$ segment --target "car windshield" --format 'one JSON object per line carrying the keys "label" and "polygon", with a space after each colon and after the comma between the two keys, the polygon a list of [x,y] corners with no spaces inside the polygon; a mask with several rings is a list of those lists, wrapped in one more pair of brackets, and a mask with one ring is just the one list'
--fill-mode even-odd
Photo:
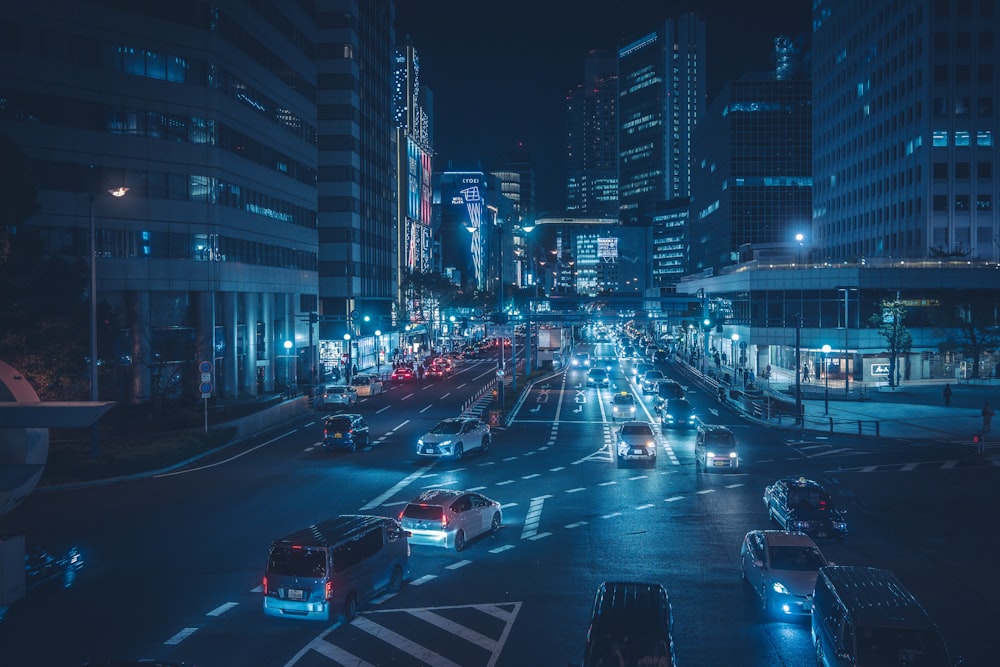
{"label": "car windshield", "polygon": [[326,421],[326,428],[330,430],[339,431],[347,431],[351,430],[351,420],[344,418],[334,418]]}
{"label": "car windshield", "polygon": [[857,632],[857,648],[856,665],[905,665],[909,667],[937,666],[950,664],[943,644],[938,634],[932,631],[916,629],[883,627],[862,627]]}
{"label": "car windshield", "polygon": [[593,377],[601,377],[606,375],[606,371],[603,369],[594,369],[590,371],[590,375]]}
{"label": "car windshield", "polygon": [[443,421],[436,425],[430,432],[433,434],[459,434],[463,423],[455,421]]}
{"label": "car windshield", "polygon": [[618,405],[630,405],[634,404],[634,398],[630,395],[620,395],[614,397],[614,403]]}
{"label": "car windshield", "polygon": [[734,446],[733,438],[731,434],[723,432],[707,432],[705,438],[706,443],[718,446]]}
{"label": "car windshield", "polygon": [[637,424],[627,424],[622,426],[622,433],[626,435],[652,435],[652,431],[650,426],[644,423],[639,423]]}
{"label": "car windshield", "polygon": [[770,566],[773,569],[792,571],[816,571],[827,563],[818,548],[809,546],[773,546],[769,548]]}
{"label": "car windshield", "polygon": [[316,578],[324,577],[326,573],[326,559],[324,550],[279,545],[272,548],[268,561],[267,572],[274,575]]}
{"label": "car windshield", "polygon": [[616,667],[631,667],[643,665],[670,665],[670,649],[668,643],[664,640],[653,636],[631,635],[622,634],[614,636],[602,635],[595,638],[589,657],[588,664],[599,665],[612,665]]}
{"label": "car windshield", "polygon": [[830,511],[834,509],[833,501],[826,492],[818,489],[793,489],[788,490],[788,505],[795,508],[810,509],[816,511]]}
{"label": "car windshield", "polygon": [[357,386],[361,386],[369,384],[369,378],[365,377],[355,377],[352,381],[352,385]]}

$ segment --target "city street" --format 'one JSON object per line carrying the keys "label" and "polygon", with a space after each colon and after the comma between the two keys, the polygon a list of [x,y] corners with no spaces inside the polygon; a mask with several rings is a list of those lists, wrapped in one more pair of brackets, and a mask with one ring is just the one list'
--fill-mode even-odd
{"label": "city street", "polygon": [[[494,428],[492,450],[456,461],[420,459],[415,452],[416,440],[440,419],[458,414],[462,405],[494,376],[492,360],[461,365],[450,379],[396,386],[351,408],[369,420],[373,444],[356,453],[327,453],[318,445],[323,433],[320,414],[162,476],[89,488],[36,492],[18,510],[0,519],[0,534],[26,533],[29,545],[81,548],[87,561],[73,588],[41,588],[13,607],[0,627],[5,666],[77,665],[86,660],[151,658],[181,660],[197,665],[443,665],[482,666],[563,665],[580,661],[595,591],[606,580],[657,581],[666,587],[672,602],[679,665],[805,665],[815,663],[808,621],[764,618],[740,578],[739,547],[746,531],[771,527],[761,496],[765,485],[782,476],[804,476],[821,482],[847,512],[849,532],[845,542],[819,541],[825,556],[838,564],[871,565],[892,569],[941,625],[954,657],[964,657],[966,667],[993,663],[989,623],[1000,611],[999,585],[986,575],[1000,546],[1000,538],[990,527],[1000,495],[1000,466],[957,463],[945,444],[802,434],[746,422],[730,407],[691,387],[688,397],[703,422],[729,425],[737,435],[741,461],[738,473],[695,471],[693,430],[662,431],[651,401],[627,377],[629,362],[614,363],[609,388],[587,387],[585,371],[569,369],[533,384],[507,426]],[[433,487],[474,489],[502,504],[505,524],[498,533],[470,542],[462,552],[412,545],[411,576],[398,594],[376,597],[350,625],[267,618],[262,614],[261,578],[270,541],[326,517],[350,512],[397,516],[407,500]],[[613,456],[616,424],[611,415],[610,396],[623,391],[636,394],[639,420],[653,422],[658,452],[654,466],[622,465]],[[659,367],[683,384],[687,382],[669,362]]]}

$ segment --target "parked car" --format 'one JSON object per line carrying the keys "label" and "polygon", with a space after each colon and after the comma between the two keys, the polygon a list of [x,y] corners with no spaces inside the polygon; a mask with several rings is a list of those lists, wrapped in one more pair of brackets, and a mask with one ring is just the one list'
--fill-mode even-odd
{"label": "parked car", "polygon": [[612,419],[619,419],[634,420],[636,413],[636,402],[634,396],[629,392],[623,391],[615,394],[610,401],[612,408]]}
{"label": "parked car", "polygon": [[321,387],[321,391],[314,397],[314,406],[318,409],[324,408],[336,405],[341,405],[349,407],[356,405],[358,401],[358,394],[354,387],[343,385],[326,385]]}
{"label": "parked car", "polygon": [[358,374],[352,380],[351,385],[356,391],[359,396],[374,396],[383,392],[383,383],[377,376],[366,374]]}
{"label": "parked car", "polygon": [[393,370],[389,380],[394,383],[411,382],[416,378],[413,370],[406,366],[400,366]]}
{"label": "parked car", "polygon": [[735,473],[739,467],[739,459],[735,437],[732,431],[727,427],[719,425],[699,424],[694,450],[696,466],[699,471],[726,469]]}
{"label": "parked car", "polygon": [[346,449],[355,451],[366,446],[370,443],[370,434],[368,424],[360,414],[336,414],[324,418],[323,447],[328,451],[335,449]]}
{"label": "parked car", "polygon": [[492,437],[489,425],[476,417],[456,417],[442,420],[418,440],[416,450],[417,456],[428,457],[452,457],[456,459],[462,459],[465,453],[471,450],[477,450],[486,454],[490,449]]}
{"label": "parked car", "polygon": [[746,534],[740,549],[742,579],[758,597],[763,614],[777,613],[783,615],[807,615],[811,613],[813,592],[819,569],[829,564],[814,541],[807,535],[798,531],[754,530]]}
{"label": "parked car", "polygon": [[616,581],[601,583],[597,593],[585,642],[583,667],[654,665],[661,667],[675,667],[672,608],[666,590],[658,583]]}
{"label": "parked car", "polygon": [[478,493],[451,489],[432,489],[422,493],[408,502],[398,518],[402,526],[408,533],[410,544],[436,546],[462,551],[470,540],[484,534],[497,532],[502,524],[502,511],[499,503]]}
{"label": "parked car", "polygon": [[618,428],[616,452],[619,463],[633,460],[637,460],[652,464],[656,463],[657,449],[656,438],[651,425],[644,421],[627,421]]}
{"label": "parked car", "polygon": [[817,538],[834,538],[842,541],[847,536],[847,523],[845,513],[837,508],[830,494],[818,483],[803,477],[779,479],[765,488],[763,499],[770,519],[786,530],[797,530]]}

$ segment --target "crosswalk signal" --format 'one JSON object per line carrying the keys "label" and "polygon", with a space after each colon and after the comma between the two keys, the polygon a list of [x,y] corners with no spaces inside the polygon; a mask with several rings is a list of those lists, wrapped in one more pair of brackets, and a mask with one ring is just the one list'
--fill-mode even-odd
{"label": "crosswalk signal", "polygon": [[982,437],[981,433],[975,433],[973,436],[973,444],[978,445],[980,444]]}

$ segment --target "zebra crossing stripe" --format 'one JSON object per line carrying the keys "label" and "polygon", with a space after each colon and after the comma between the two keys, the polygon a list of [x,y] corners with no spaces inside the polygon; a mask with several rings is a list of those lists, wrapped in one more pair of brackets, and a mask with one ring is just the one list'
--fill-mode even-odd
{"label": "zebra crossing stripe", "polygon": [[434,626],[440,628],[466,640],[492,653],[497,649],[497,642],[467,627],[457,623],[445,617],[427,610],[406,610],[409,614]]}
{"label": "zebra crossing stripe", "polygon": [[385,642],[423,662],[438,667],[462,667],[457,664],[406,637],[368,619],[363,616],[358,616],[352,622],[352,627],[365,632]]}
{"label": "zebra crossing stripe", "polygon": [[311,643],[308,648],[342,665],[350,665],[353,667],[377,667],[377,666],[367,662],[339,647],[321,639]]}

